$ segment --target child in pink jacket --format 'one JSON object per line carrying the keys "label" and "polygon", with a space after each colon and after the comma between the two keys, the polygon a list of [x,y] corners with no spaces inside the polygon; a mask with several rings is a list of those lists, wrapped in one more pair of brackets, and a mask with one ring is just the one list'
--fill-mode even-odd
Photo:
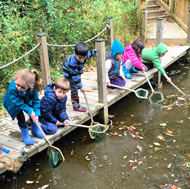
{"label": "child in pink jacket", "polygon": [[147,70],[146,66],[142,63],[141,54],[142,51],[145,46],[143,41],[138,39],[136,39],[132,44],[128,45],[125,49],[124,54],[122,58],[123,63],[122,68],[124,75],[127,79],[132,79],[130,72],[134,73],[138,73],[138,72],[135,68],[135,67],[143,71],[147,71]]}

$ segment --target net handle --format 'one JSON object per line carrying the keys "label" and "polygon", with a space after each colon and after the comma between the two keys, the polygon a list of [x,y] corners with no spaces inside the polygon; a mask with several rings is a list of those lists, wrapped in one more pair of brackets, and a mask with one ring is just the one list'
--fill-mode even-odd
{"label": "net handle", "polygon": [[52,146],[50,142],[47,138],[40,125],[37,121],[34,122],[38,128],[41,132],[46,141],[48,142],[49,146]]}
{"label": "net handle", "polygon": [[185,93],[183,93],[172,81],[170,82],[169,83],[182,94],[185,95]]}
{"label": "net handle", "polygon": [[94,122],[90,109],[89,104],[87,100],[87,98],[85,92],[83,92],[86,103],[90,117],[91,118],[91,122]]}
{"label": "net handle", "polygon": [[154,90],[147,76],[145,72],[143,71],[145,77],[150,87],[152,92],[154,92]]}
{"label": "net handle", "polygon": [[77,127],[89,128],[89,126],[85,125],[76,124],[70,123],[62,123],[63,126],[66,125]]}
{"label": "net handle", "polygon": [[[149,99],[146,97],[142,97],[137,94],[137,91],[140,89],[134,90],[122,87],[115,85],[111,84],[110,86],[124,90],[127,90],[135,93],[136,97],[144,99]],[[148,91],[144,89],[147,93],[148,93]]]}

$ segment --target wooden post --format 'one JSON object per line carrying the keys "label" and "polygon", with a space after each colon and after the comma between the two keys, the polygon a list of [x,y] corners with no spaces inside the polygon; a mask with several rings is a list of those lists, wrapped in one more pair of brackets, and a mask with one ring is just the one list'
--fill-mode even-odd
{"label": "wooden post", "polygon": [[146,37],[147,25],[147,10],[148,9],[144,8],[141,10],[143,11],[142,22],[142,33],[141,34],[144,40],[145,39],[146,41]]}
{"label": "wooden post", "polygon": [[188,20],[187,27],[187,44],[190,44],[190,6],[188,6],[188,12],[187,17],[188,15],[187,20]]}
{"label": "wooden post", "polygon": [[37,39],[38,43],[42,44],[39,46],[40,62],[42,74],[43,86],[45,89],[45,86],[51,82],[50,72],[49,67],[49,61],[48,52],[46,39],[46,35],[44,33],[41,33],[37,34]]}
{"label": "wooden post", "polygon": [[[156,46],[161,43],[162,43],[163,39],[163,18],[157,18],[157,24],[156,39]],[[161,88],[162,87],[161,78],[161,74],[162,73],[158,72],[158,88]],[[161,57],[160,59],[160,64],[161,62]]]}
{"label": "wooden post", "polygon": [[107,94],[106,77],[105,59],[105,43],[104,39],[97,39],[95,42],[95,47],[97,50],[96,56],[97,56],[96,60],[97,68],[97,74],[98,92],[98,96],[99,102],[104,104],[103,112],[102,110],[100,113],[100,115],[104,122],[104,124],[108,124],[108,111],[107,98]]}
{"label": "wooden post", "polygon": [[113,18],[111,17],[109,17],[110,21],[110,27],[108,29],[108,44],[111,49],[112,42],[113,44],[114,36],[113,23]]}

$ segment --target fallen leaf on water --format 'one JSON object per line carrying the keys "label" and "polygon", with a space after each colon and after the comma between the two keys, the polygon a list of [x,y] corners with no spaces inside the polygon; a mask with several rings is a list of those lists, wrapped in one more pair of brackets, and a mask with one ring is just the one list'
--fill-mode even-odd
{"label": "fallen leaf on water", "polygon": [[184,120],[180,120],[178,121],[176,122],[182,124],[183,124]]}
{"label": "fallen leaf on water", "polygon": [[125,180],[125,176],[122,176],[122,180]]}
{"label": "fallen leaf on water", "polygon": [[35,182],[33,181],[26,181],[26,184],[33,184]]}
{"label": "fallen leaf on water", "polygon": [[171,162],[167,167],[168,169],[171,168]]}
{"label": "fallen leaf on water", "polygon": [[108,114],[109,119],[110,118],[114,118],[115,115]]}
{"label": "fallen leaf on water", "polygon": [[113,132],[115,133],[110,133],[110,135],[115,136],[119,135],[118,134],[117,132]]}
{"label": "fallen leaf on water", "polygon": [[156,146],[160,146],[162,145],[156,142],[154,142],[154,145]]}
{"label": "fallen leaf on water", "polygon": [[41,189],[45,189],[49,187],[49,184],[42,186]]}
{"label": "fallen leaf on water", "polygon": [[137,167],[138,166],[133,166],[132,169],[132,171],[136,169]]}
{"label": "fallen leaf on water", "polygon": [[168,125],[165,123],[160,123],[159,125],[164,127]]}
{"label": "fallen leaf on water", "polygon": [[162,141],[165,141],[165,137],[164,139],[163,135],[160,134],[160,136],[159,134],[157,138]]}
{"label": "fallen leaf on water", "polygon": [[167,132],[169,134],[173,134],[173,131],[167,129],[166,133]]}
{"label": "fallen leaf on water", "polygon": [[187,155],[190,159],[190,154],[188,153],[187,154]]}
{"label": "fallen leaf on water", "polygon": [[71,150],[70,155],[71,156],[75,155],[74,154],[74,150]]}

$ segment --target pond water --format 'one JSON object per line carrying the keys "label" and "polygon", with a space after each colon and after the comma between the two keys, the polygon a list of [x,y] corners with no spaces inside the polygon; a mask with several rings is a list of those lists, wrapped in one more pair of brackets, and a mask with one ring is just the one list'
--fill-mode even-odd
{"label": "pond water", "polygon": [[[48,167],[48,158],[45,150],[31,158],[31,165],[25,169],[23,167],[13,180],[1,184],[0,188],[5,189],[16,188],[20,189],[33,188],[41,188],[48,184],[50,189],[58,189],[62,188],[69,189],[139,189],[179,188],[184,189],[190,188],[190,123],[190,104],[189,97],[182,97],[178,91],[163,79],[163,88],[157,90],[163,93],[165,99],[161,104],[153,105],[147,99],[140,102],[134,94],[131,94],[121,100],[109,109],[109,114],[113,115],[113,127],[108,131],[106,136],[100,142],[96,142],[89,137],[88,130],[79,128],[52,145],[61,149],[65,157],[66,161],[56,168],[52,168]],[[190,94],[189,78],[190,74],[189,65],[177,62],[167,69],[171,74],[172,81],[186,94]],[[146,89],[151,92],[147,84],[142,87]],[[26,184],[26,181],[34,181],[34,184]],[[181,71],[180,73],[174,74],[176,70]]]}

